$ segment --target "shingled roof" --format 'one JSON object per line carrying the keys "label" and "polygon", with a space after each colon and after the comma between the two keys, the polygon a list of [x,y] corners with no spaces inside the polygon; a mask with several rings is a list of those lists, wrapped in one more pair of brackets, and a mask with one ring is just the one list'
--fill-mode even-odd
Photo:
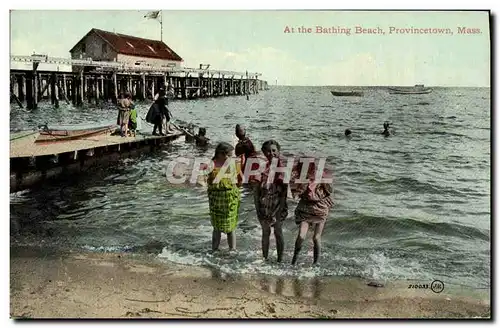
{"label": "shingled roof", "polygon": [[[148,39],[100,30],[100,29],[92,28],[77,44],[77,45],[88,35],[93,32],[95,33],[109,44],[113,50],[120,54],[151,58],[155,58],[176,61],[180,61],[184,60],[162,41]],[[69,51],[72,52],[76,45]]]}

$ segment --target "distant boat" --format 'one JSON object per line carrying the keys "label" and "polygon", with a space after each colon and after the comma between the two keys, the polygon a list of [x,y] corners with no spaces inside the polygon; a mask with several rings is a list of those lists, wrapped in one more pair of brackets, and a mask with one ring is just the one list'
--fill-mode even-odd
{"label": "distant boat", "polygon": [[361,91],[334,91],[332,90],[331,92],[333,96],[350,96],[359,97],[363,96],[363,92]]}
{"label": "distant boat", "polygon": [[388,89],[390,94],[428,94],[432,92],[432,88],[426,88],[424,85],[420,84],[418,85],[413,86],[415,87],[400,87],[396,88],[390,87]]}
{"label": "distant boat", "polygon": [[110,125],[88,126],[64,126],[54,127],[45,125],[40,128],[39,135],[35,142],[37,143],[60,142],[86,138],[87,137],[106,134],[110,134],[116,130],[116,124],[108,124]]}

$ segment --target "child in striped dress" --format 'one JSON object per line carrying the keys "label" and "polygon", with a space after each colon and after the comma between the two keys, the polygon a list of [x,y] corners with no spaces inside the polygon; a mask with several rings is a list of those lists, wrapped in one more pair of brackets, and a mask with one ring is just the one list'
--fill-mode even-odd
{"label": "child in striped dress", "polygon": [[241,172],[241,164],[231,156],[235,147],[227,143],[221,143],[217,145],[213,159],[214,166],[207,178],[209,204],[211,223],[213,227],[212,244],[212,251],[218,251],[222,233],[227,234],[228,244],[230,250],[236,250],[236,238],[235,231],[238,222],[241,197],[240,187],[242,183]]}

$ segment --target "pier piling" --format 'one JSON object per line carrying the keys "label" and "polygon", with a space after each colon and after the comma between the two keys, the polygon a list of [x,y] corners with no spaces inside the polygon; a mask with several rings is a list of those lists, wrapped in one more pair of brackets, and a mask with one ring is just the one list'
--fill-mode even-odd
{"label": "pier piling", "polygon": [[56,74],[54,73],[52,73],[50,81],[51,89],[51,103],[56,107],[54,108],[59,108],[59,101],[58,96],[56,92]]}

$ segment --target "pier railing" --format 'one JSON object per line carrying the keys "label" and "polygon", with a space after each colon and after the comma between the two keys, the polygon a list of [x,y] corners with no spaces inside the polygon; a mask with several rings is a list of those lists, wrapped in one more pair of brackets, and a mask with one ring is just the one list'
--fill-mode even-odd
{"label": "pier railing", "polygon": [[182,68],[147,65],[135,65],[128,63],[108,61],[100,61],[89,59],[77,59],[54,57],[35,55],[30,56],[16,55],[11,55],[10,58],[11,62],[38,63],[75,66],[86,67],[96,67],[113,69],[117,71],[129,72],[132,71],[136,72],[165,73],[186,73],[219,75],[232,76],[244,76],[250,79],[255,79],[262,75],[261,73],[251,72],[240,72],[225,70],[215,70],[181,67]]}

